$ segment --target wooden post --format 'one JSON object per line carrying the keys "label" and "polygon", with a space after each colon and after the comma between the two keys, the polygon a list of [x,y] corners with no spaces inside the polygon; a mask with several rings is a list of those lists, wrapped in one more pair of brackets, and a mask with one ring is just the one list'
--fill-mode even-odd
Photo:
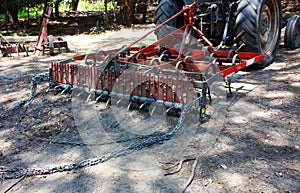
{"label": "wooden post", "polygon": [[108,5],[108,0],[104,0],[104,4],[105,8],[104,13],[105,11],[105,28],[108,28],[109,23],[108,18],[108,10],[107,3]]}
{"label": "wooden post", "polygon": [[44,44],[46,44],[48,43],[47,34],[47,26],[49,22],[50,16],[53,8],[51,7],[53,6],[48,6],[46,10],[46,14],[45,12],[43,20],[39,34],[38,40],[35,47],[34,55],[39,55],[41,50],[43,49],[42,45],[44,40]]}
{"label": "wooden post", "polygon": [[54,55],[54,43],[53,42],[54,40],[52,35],[49,35],[49,51],[51,56]]}

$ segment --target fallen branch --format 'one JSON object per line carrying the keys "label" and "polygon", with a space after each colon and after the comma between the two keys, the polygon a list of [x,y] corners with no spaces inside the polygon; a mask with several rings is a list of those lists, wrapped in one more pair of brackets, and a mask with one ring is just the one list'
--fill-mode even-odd
{"label": "fallen branch", "polygon": [[183,163],[186,162],[191,161],[196,159],[194,158],[186,158],[188,159],[183,159],[179,162],[175,163],[173,166],[169,167],[169,169],[174,167],[178,165],[178,166],[177,170],[176,170],[172,172],[166,173],[165,176],[174,174],[180,172],[182,168]]}
{"label": "fallen branch", "polygon": [[197,157],[194,161],[193,167],[192,168],[192,172],[188,181],[187,184],[186,184],[184,189],[183,192],[184,193],[188,187],[189,187],[193,180],[195,175],[195,171],[197,167],[198,162],[198,158]]}
{"label": "fallen branch", "polygon": [[24,179],[25,179],[26,175],[25,175],[21,177],[18,181],[13,184],[7,189],[3,192],[6,193],[8,192],[19,183]]}

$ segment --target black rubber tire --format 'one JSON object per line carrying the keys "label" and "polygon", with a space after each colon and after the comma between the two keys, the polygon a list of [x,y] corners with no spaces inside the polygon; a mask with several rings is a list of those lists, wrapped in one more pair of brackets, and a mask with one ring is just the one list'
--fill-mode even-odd
{"label": "black rubber tire", "polygon": [[[264,67],[272,63],[275,57],[276,53],[279,43],[280,39],[281,23],[282,18],[281,1],[279,0],[241,0],[238,5],[237,10],[235,14],[236,18],[235,24],[233,28],[234,30],[234,42],[239,47],[243,45],[239,51],[253,52],[260,53],[264,53],[265,58],[262,62],[258,63],[255,67]],[[264,23],[261,21],[264,20]]]}
{"label": "black rubber tire", "polygon": [[[158,7],[156,9],[156,13],[155,22],[156,26],[160,25],[161,24],[167,20],[180,11],[181,11],[184,5],[184,2],[181,0],[160,0],[159,3]],[[180,16],[176,18],[167,23],[167,24],[155,32],[155,35],[156,33],[158,39],[161,39],[163,37],[164,37],[174,31],[175,31],[176,28],[181,28],[179,27],[183,26],[183,16]]]}
{"label": "black rubber tire", "polygon": [[300,46],[300,16],[296,15],[290,18],[287,24],[284,37],[284,43],[286,48],[295,49],[299,48]]}

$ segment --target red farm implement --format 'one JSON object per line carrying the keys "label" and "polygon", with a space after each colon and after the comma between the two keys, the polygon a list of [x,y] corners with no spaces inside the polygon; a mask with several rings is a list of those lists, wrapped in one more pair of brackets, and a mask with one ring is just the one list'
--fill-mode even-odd
{"label": "red farm implement", "polygon": [[[200,115],[200,120],[204,119],[208,103],[211,99],[210,90],[212,83],[222,77],[230,86],[230,76],[238,71],[253,65],[264,64],[271,61],[279,40],[280,34],[280,26],[274,27],[273,22],[278,25],[279,20],[273,19],[273,15],[268,15],[274,6],[267,0],[262,7],[262,12],[259,16],[264,25],[258,25],[266,28],[261,37],[260,43],[266,38],[269,38],[266,43],[261,43],[260,48],[251,50],[242,48],[250,46],[239,43],[231,43],[246,38],[241,36],[230,37],[230,25],[239,18],[231,19],[245,1],[228,1],[222,4],[212,3],[202,10],[203,4],[195,1],[189,5],[184,5],[182,10],[161,21],[160,9],[168,0],[162,0],[157,10],[157,26],[142,37],[130,44],[119,49],[107,50],[74,57],[67,60],[52,63],[50,70],[50,87],[64,93],[76,91],[77,94],[88,93],[88,99],[94,97],[96,101],[106,101],[107,105],[118,103],[123,100],[127,101],[129,110],[133,104],[139,104],[139,110],[153,103],[164,105],[167,113],[173,111],[182,111],[188,104],[192,104]],[[223,10],[225,4],[232,9],[228,13],[224,24],[224,28],[218,46],[214,46],[216,39],[213,34],[205,35],[203,31],[212,31],[216,24],[208,22],[218,10]],[[135,45],[154,32],[161,39],[143,48]],[[166,33],[162,31],[167,28],[176,27],[177,23],[171,24],[175,19],[178,23],[179,17],[183,24],[179,27]],[[262,36],[267,33],[277,38],[272,40],[268,37]]]}
{"label": "red farm implement", "polygon": [[64,40],[60,37],[54,37],[51,35],[48,36],[48,30],[47,28],[52,10],[52,6],[48,6],[44,15],[39,34],[39,36],[19,36],[15,37],[11,36],[2,36],[2,34],[0,34],[0,49],[2,56],[11,56],[12,53],[18,53],[18,57],[21,52],[25,52],[27,57],[28,56],[30,51],[34,51],[34,55],[39,55],[41,50],[44,55],[46,50],[49,50],[50,55],[54,55],[54,49],[58,49],[59,53],[62,49],[64,49],[69,52],[67,41],[62,41]]}

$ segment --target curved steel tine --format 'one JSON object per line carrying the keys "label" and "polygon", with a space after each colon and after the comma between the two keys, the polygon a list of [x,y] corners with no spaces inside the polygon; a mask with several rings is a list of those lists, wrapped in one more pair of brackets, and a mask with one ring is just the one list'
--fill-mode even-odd
{"label": "curved steel tine", "polygon": [[166,110],[166,113],[169,113],[174,107],[174,105],[170,105],[172,106],[170,107]]}
{"label": "curved steel tine", "polygon": [[64,94],[72,88],[72,86],[68,84],[64,87],[66,88],[59,94],[63,95]]}
{"label": "curved steel tine", "polygon": [[117,105],[124,99],[126,99],[124,97],[120,99],[116,102],[116,106]]}
{"label": "curved steel tine", "polygon": [[57,95],[59,92],[59,88],[56,88],[54,92],[54,95]]}
{"label": "curved steel tine", "polygon": [[70,96],[72,99],[73,96],[73,92],[74,94],[73,89],[72,87],[70,90]]}
{"label": "curved steel tine", "polygon": [[105,107],[108,107],[110,104],[110,100],[111,102],[110,96],[107,100],[106,105],[105,103]]}
{"label": "curved steel tine", "polygon": [[90,92],[87,98],[86,102],[89,102],[92,94],[92,92]]}
{"label": "curved steel tine", "polygon": [[132,100],[131,99],[127,107],[127,111],[129,111],[132,104]]}
{"label": "curved steel tine", "polygon": [[150,114],[151,118],[152,117],[156,109],[156,104],[151,111]]}
{"label": "curved steel tine", "polygon": [[108,107],[109,106],[111,101],[111,97],[108,97],[108,99],[105,106]]}
{"label": "curved steel tine", "polygon": [[59,93],[59,89],[62,87],[59,86],[55,86],[54,88],[55,90],[54,95],[57,95]]}
{"label": "curved steel tine", "polygon": [[64,89],[60,94],[61,95],[65,94],[69,89],[68,87]]}
{"label": "curved steel tine", "polygon": [[142,104],[141,104],[138,111],[139,111],[149,102],[147,101],[146,101]]}
{"label": "curved steel tine", "polygon": [[101,99],[104,94],[102,94],[96,98],[96,103]]}
{"label": "curved steel tine", "polygon": [[49,86],[46,91],[46,92],[50,92],[48,91],[53,88],[53,86]]}
{"label": "curved steel tine", "polygon": [[78,95],[77,93],[77,97],[78,97],[84,93],[84,91],[81,91]]}

